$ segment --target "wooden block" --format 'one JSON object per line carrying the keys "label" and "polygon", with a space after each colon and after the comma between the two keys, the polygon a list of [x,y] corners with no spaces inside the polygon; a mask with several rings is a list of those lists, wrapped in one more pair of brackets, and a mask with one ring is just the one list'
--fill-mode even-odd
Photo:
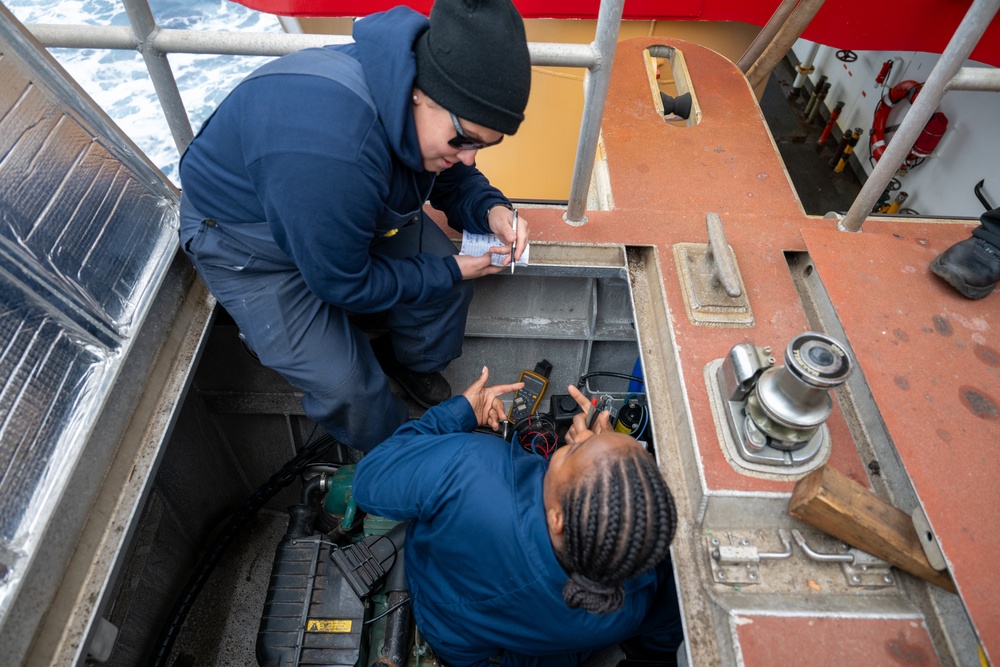
{"label": "wooden block", "polygon": [[953,593],[958,592],[948,572],[935,571],[929,564],[909,515],[883,500],[871,491],[828,466],[823,466],[800,480],[795,486],[789,505],[789,514],[852,546],[876,556],[913,575],[935,584]]}

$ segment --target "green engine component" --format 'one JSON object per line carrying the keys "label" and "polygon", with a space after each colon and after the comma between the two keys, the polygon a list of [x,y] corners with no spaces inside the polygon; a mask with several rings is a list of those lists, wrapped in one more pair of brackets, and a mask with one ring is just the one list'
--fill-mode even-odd
{"label": "green engine component", "polygon": [[[362,530],[355,532],[353,528],[359,511],[353,498],[352,487],[356,464],[342,466],[328,478],[326,495],[323,504],[324,511],[337,526],[344,538],[344,545],[358,541],[369,535],[386,535],[401,522],[380,516],[364,515]],[[363,667],[385,657],[383,654],[387,648],[388,612],[392,611],[389,595],[383,590],[369,597],[365,636],[359,648],[360,654],[355,667]],[[422,667],[438,664],[431,649],[421,636],[418,630],[414,629],[414,637],[402,666],[409,667]]]}
{"label": "green engine component", "polygon": [[[350,531],[353,527],[358,510],[352,494],[352,487],[356,464],[348,464],[340,467],[333,475],[328,478],[326,495],[324,501],[324,510],[330,518],[344,530]],[[369,515],[365,517],[363,535],[385,535],[400,522],[382,517]]]}
{"label": "green engine component", "polygon": [[348,510],[348,506],[352,496],[352,488],[353,478],[356,468],[356,464],[342,465],[327,481],[327,490],[324,503],[324,509],[328,514],[338,517],[343,517]]}

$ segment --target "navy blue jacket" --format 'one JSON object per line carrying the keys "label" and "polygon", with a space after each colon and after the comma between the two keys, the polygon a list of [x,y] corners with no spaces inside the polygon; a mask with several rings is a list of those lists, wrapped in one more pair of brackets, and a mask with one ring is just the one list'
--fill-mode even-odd
{"label": "navy blue jacket", "polygon": [[486,214],[491,205],[510,202],[476,169],[459,163],[437,175],[424,170],[410,101],[416,71],[412,43],[429,26],[426,17],[402,7],[357,21],[352,44],[305,50],[268,63],[239,84],[208,119],[183,156],[180,167],[183,194],[204,217],[232,223],[267,221],[277,246],[295,262],[311,291],[324,301],[355,312],[383,312],[398,303],[420,304],[445,296],[462,277],[455,260],[424,253],[405,259],[389,259],[378,254],[378,240],[391,230],[418,220],[425,200],[445,213],[452,228],[487,233]]}
{"label": "navy blue jacket", "polygon": [[406,573],[417,625],[438,656],[451,665],[481,665],[504,649],[501,662],[506,665],[541,665],[574,664],[587,653],[611,646],[638,633],[649,611],[658,587],[654,569],[627,582],[624,606],[613,614],[594,614],[565,606],[561,591],[568,577],[556,558],[546,527],[542,490],[547,461],[492,435],[468,432],[476,427],[475,415],[464,396],[457,396],[427,411],[419,421],[409,421],[359,462],[353,482],[353,493],[360,509],[397,520],[409,520],[405,551]]}

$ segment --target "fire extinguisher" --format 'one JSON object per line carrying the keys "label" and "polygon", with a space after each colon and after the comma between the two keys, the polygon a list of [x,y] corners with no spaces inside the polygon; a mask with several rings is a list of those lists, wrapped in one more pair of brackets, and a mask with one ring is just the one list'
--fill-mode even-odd
{"label": "fire extinguisher", "polygon": [[882,65],[881,69],[879,73],[876,77],[875,82],[878,85],[883,85],[892,69],[893,64],[893,60],[890,59],[885,61]]}
{"label": "fire extinguisher", "polygon": [[908,161],[912,158],[922,160],[930,155],[939,143],[948,126],[948,118],[943,112],[935,112],[928,121],[923,130],[915,142],[906,161]]}

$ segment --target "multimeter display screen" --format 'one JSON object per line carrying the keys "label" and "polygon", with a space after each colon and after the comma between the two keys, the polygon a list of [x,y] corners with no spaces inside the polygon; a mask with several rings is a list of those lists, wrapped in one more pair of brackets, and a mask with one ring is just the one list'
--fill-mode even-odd
{"label": "multimeter display screen", "polygon": [[534,414],[542,395],[546,390],[548,382],[546,378],[527,371],[522,371],[519,381],[524,383],[524,387],[518,390],[515,395],[513,403],[508,413],[508,419],[515,422]]}
{"label": "multimeter display screen", "polygon": [[546,381],[540,379],[536,376],[525,373],[521,376],[520,381],[525,383],[525,387],[520,391],[526,391],[535,395],[540,395],[545,389],[547,385]]}

